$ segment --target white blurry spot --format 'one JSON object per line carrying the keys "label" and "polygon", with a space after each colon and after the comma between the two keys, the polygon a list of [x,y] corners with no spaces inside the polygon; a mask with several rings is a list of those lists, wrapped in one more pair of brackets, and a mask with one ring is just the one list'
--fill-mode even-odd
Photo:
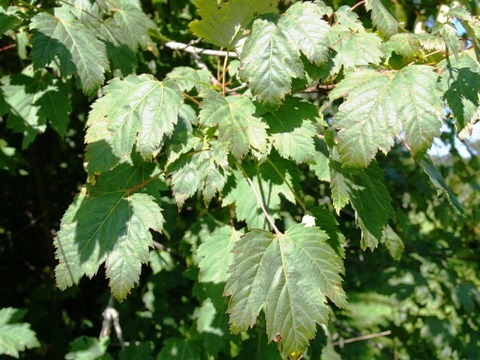
{"label": "white blurry spot", "polygon": [[311,227],[315,226],[315,218],[312,216],[308,214],[305,214],[302,219],[302,223],[305,224],[305,227]]}

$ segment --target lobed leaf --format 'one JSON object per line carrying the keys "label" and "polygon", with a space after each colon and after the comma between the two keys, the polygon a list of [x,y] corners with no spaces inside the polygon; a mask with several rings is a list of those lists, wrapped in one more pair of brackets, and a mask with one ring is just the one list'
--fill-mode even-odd
{"label": "lobed leaf", "polygon": [[89,173],[100,172],[116,166],[119,161],[128,157],[132,151],[134,145],[144,158],[150,158],[156,155],[162,147],[165,136],[171,136],[178,119],[179,108],[183,101],[183,97],[176,85],[163,83],[148,75],[131,75],[123,80],[116,78],[110,81],[104,88],[105,95],[94,103],[87,122],[88,129],[85,138],[88,145],[86,153]]}
{"label": "lobed leaf", "polygon": [[357,223],[362,231],[362,240],[361,244],[363,249],[368,247],[373,250],[377,245],[379,240],[382,239],[382,231],[388,224],[388,218],[393,215],[393,210],[391,204],[391,199],[386,186],[382,170],[374,163],[364,170],[360,172],[356,171],[350,171],[341,167],[341,164],[336,161],[330,161],[331,175],[331,187],[333,203],[338,214],[346,204],[350,203],[356,212],[356,217]]}
{"label": "lobed leaf", "polygon": [[241,159],[252,147],[263,153],[266,151],[266,142],[267,136],[266,129],[269,127],[258,118],[254,116],[256,109],[251,99],[245,96],[230,96],[224,97],[220,94],[211,90],[207,94],[201,104],[201,110],[199,116],[200,124],[204,126],[211,127],[218,125],[218,129],[219,133],[218,138],[219,141],[227,144],[231,152],[236,158]]}
{"label": "lobed leaf", "polygon": [[60,68],[64,76],[74,75],[83,91],[90,96],[95,95],[100,86],[104,81],[104,73],[108,66],[105,46],[94,32],[77,19],[66,7],[56,7],[54,11],[54,15],[42,12],[33,17],[30,26],[31,30],[36,30],[31,39],[32,47],[32,60],[36,69],[49,65],[57,55],[60,62]]}
{"label": "lobed leaf", "polygon": [[292,78],[300,78],[304,76],[303,66],[294,43],[290,42],[290,36],[281,28],[272,23],[265,20],[257,19],[252,26],[251,34],[245,42],[241,56],[241,61],[240,78],[247,83],[260,101],[269,104],[278,104],[291,90],[291,84]]}
{"label": "lobed leaf", "polygon": [[199,264],[200,271],[199,278],[200,282],[209,282],[217,284],[226,282],[228,275],[227,270],[232,263],[235,256],[232,251],[234,244],[239,241],[244,232],[243,230],[237,231],[231,226],[224,226],[222,227],[218,227],[198,248],[197,253],[202,259]]}
{"label": "lobed leaf", "polygon": [[260,15],[272,13],[277,13],[277,6],[278,0],[231,0],[218,7],[216,1],[205,0],[195,0],[195,6],[197,7],[199,16],[203,19],[192,21],[189,25],[190,30],[197,36],[202,38],[206,41],[218,46],[232,49],[237,41],[244,36],[243,33],[251,24],[254,19]]}
{"label": "lobed leaf", "polygon": [[462,52],[458,55],[458,59],[451,57],[447,60],[442,61],[439,65],[441,76],[441,85],[446,103],[451,110],[457,122],[457,128],[459,132],[470,124],[474,124],[479,118],[480,78],[480,62],[476,57],[473,49]]}
{"label": "lobed leaf", "polygon": [[5,98],[6,112],[8,112],[8,117],[7,126],[17,133],[23,133],[22,148],[26,149],[35,138],[37,134],[45,131],[47,120],[50,124],[61,136],[65,135],[69,120],[71,109],[70,101],[65,95],[65,86],[61,81],[53,78],[50,74],[40,71],[32,73],[27,71],[25,74],[17,74],[3,77],[0,81],[0,89]]}
{"label": "lobed leaf", "polygon": [[41,346],[34,331],[30,328],[30,324],[26,323],[20,321],[23,316],[24,311],[9,307],[0,309],[0,355],[5,355],[17,358],[20,356],[19,352]]}
{"label": "lobed leaf", "polygon": [[387,39],[399,32],[399,25],[397,21],[384,6],[381,0],[366,0],[366,9],[371,12],[372,21],[382,35]]}
{"label": "lobed leaf", "polygon": [[229,307],[231,330],[235,332],[245,331],[254,324],[259,313],[263,309],[265,313],[269,341],[277,341],[284,356],[298,356],[305,350],[310,339],[314,337],[317,324],[326,324],[328,320],[328,309],[325,303],[327,297],[342,308],[346,304],[345,295],[340,285],[342,281],[340,274],[344,271],[342,261],[326,242],[328,236],[317,227],[305,227],[301,223],[290,228],[284,233],[274,234],[260,230],[252,230],[236,243],[233,250],[238,255],[231,267],[224,294],[231,296]]}
{"label": "lobed leaf", "polygon": [[442,102],[436,87],[437,76],[429,66],[414,65],[404,68],[400,71],[386,71],[378,72],[371,70],[360,71],[347,75],[330,94],[332,101],[346,95],[347,99],[340,107],[334,118],[334,126],[340,129],[338,136],[338,148],[342,162],[345,166],[358,167],[367,166],[376,154],[379,149],[386,154],[393,144],[393,136],[399,134],[402,128],[405,132],[406,140],[414,154],[419,153],[429,148],[435,136],[439,136],[441,124],[439,118],[443,111]]}
{"label": "lobed leaf", "polygon": [[83,189],[63,217],[60,228],[55,238],[56,256],[59,262],[55,270],[57,285],[62,289],[77,283],[84,274],[91,277],[97,272],[99,266],[104,262],[111,289],[115,297],[120,300],[124,299],[139,278],[142,264],[149,260],[149,247],[153,246],[153,240],[149,228],[161,232],[163,228],[163,218],[160,207],[152,195],[157,192],[157,185],[151,183],[143,188],[144,193],[131,193],[128,189],[145,182],[151,175],[150,166],[135,166],[123,164],[111,172],[99,175],[97,187],[88,193]]}
{"label": "lobed leaf", "polygon": [[290,158],[297,163],[301,163],[313,160],[315,155],[315,147],[313,138],[316,134],[316,129],[314,125],[318,118],[318,110],[314,105],[296,98],[290,97],[282,104],[277,108],[261,116],[267,123],[269,127],[269,132],[273,146],[283,158]]}

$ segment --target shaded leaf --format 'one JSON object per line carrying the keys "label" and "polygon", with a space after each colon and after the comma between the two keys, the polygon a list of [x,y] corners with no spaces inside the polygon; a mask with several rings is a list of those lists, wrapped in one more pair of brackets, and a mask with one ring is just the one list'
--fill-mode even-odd
{"label": "shaded leaf", "polygon": [[441,83],[447,105],[451,110],[457,122],[457,128],[458,132],[464,129],[469,123],[473,124],[479,119],[480,77],[480,63],[477,59],[473,49],[462,52],[459,56],[457,61],[453,56],[439,64],[441,71]]}
{"label": "shaded leaf", "polygon": [[220,142],[227,143],[232,154],[237,158],[242,158],[249,150],[252,147],[262,152],[266,152],[267,125],[258,118],[254,116],[256,109],[251,100],[245,96],[230,96],[224,97],[220,94],[211,90],[202,102],[199,117],[201,125],[211,127],[218,125],[219,132],[218,139]]}
{"label": "shaded leaf", "polygon": [[164,341],[164,345],[157,357],[158,360],[183,360],[200,359],[200,352],[196,344],[191,341],[187,339],[177,338],[170,338]]}
{"label": "shaded leaf", "polygon": [[197,251],[197,253],[202,259],[199,264],[200,271],[199,278],[200,282],[225,283],[228,277],[227,271],[234,258],[232,251],[233,246],[240,238],[243,234],[243,230],[237,231],[231,226],[225,226],[223,227],[218,227],[200,246]]}
{"label": "shaded leaf", "polygon": [[268,124],[269,128],[269,132],[273,146],[283,158],[290,158],[297,163],[312,161],[315,155],[315,147],[313,138],[316,134],[316,129],[314,125],[318,118],[318,108],[311,104],[296,98],[288,97],[284,103],[274,110],[262,115],[262,117]]}
{"label": "shaded leaf", "polygon": [[100,86],[104,81],[104,72],[108,66],[105,46],[94,32],[77,19],[67,7],[59,7],[54,9],[54,15],[42,12],[33,17],[30,26],[31,30],[36,30],[31,39],[32,47],[32,60],[36,69],[49,65],[57,55],[60,61],[60,68],[64,76],[73,75],[77,78],[79,85],[87,95],[91,96],[95,95]]}
{"label": "shaded leaf", "polygon": [[345,294],[340,285],[342,280],[339,274],[343,272],[343,265],[341,260],[326,242],[327,235],[317,227],[306,227],[302,224],[296,224],[285,232],[274,235],[266,231],[254,230],[248,233],[234,245],[234,251],[238,255],[230,269],[231,274],[225,288],[225,294],[231,296],[229,307],[231,330],[235,333],[246,330],[254,324],[259,313],[263,309],[265,313],[269,341],[277,341],[284,356],[299,356],[306,348],[310,339],[314,337],[317,324],[325,324],[328,320],[328,309],[325,303],[327,297],[340,307],[346,305]]}
{"label": "shaded leaf", "polygon": [[[153,180],[146,184],[146,180],[151,178],[152,165],[135,165],[123,164],[114,170],[99,176],[96,189],[91,189],[89,194],[83,189],[63,217],[60,228],[55,238],[56,256],[59,262],[55,270],[57,285],[62,289],[77,283],[84,274],[91,277],[97,272],[99,266],[104,262],[111,289],[115,297],[120,300],[124,299],[139,278],[142,264],[149,261],[149,247],[153,246],[153,240],[149,228],[161,232],[163,228],[163,217],[159,206],[154,197],[159,186]],[[140,189],[146,193],[130,193],[130,189],[144,183]]]}
{"label": "shaded leaf", "polygon": [[[88,127],[85,140],[88,144],[86,154],[88,161],[88,169],[90,173],[103,171],[115,166],[120,159],[124,159],[130,155],[134,144],[143,157],[150,158],[158,153],[163,145],[164,137],[171,135],[177,122],[179,108],[183,101],[183,97],[178,88],[174,85],[165,84],[148,75],[131,75],[123,80],[116,78],[111,81],[103,88],[105,95],[94,103],[87,122]],[[106,159],[97,154],[100,154],[105,153],[111,155]]]}
{"label": "shaded leaf", "polygon": [[393,215],[393,210],[391,206],[391,199],[386,186],[382,170],[375,163],[371,165],[366,169],[362,171],[350,171],[341,167],[340,163],[333,161],[330,162],[331,172],[331,187],[333,204],[337,213],[349,202],[356,212],[357,225],[362,229],[362,249],[368,247],[373,250],[377,246],[378,242],[382,237],[382,230],[387,226],[389,217]]}

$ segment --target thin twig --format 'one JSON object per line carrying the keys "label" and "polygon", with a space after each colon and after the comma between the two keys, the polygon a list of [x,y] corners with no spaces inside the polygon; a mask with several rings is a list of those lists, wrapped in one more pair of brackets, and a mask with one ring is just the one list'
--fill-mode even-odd
{"label": "thin twig", "polygon": [[247,176],[246,179],[248,182],[257,200],[257,202],[261,208],[267,220],[273,228],[274,232],[278,235],[281,233],[276,226],[273,220],[265,208],[263,202],[254,185],[251,179]]}
{"label": "thin twig", "polygon": [[8,50],[15,47],[17,45],[15,44],[10,44],[5,46],[0,48],[0,52]]}
{"label": "thin twig", "polygon": [[404,139],[399,136],[399,134],[396,134],[395,136],[405,147],[408,151],[412,152],[412,150],[410,146],[406,143]]}
{"label": "thin twig", "polygon": [[158,174],[154,175],[141,183],[134,186],[126,190],[125,191],[127,195],[129,195],[136,190],[146,185],[160,176],[163,172],[159,172]]}
{"label": "thin twig", "polygon": [[222,57],[238,58],[238,55],[234,52],[232,52],[200,48],[183,43],[174,41],[170,41],[163,44],[168,48],[175,50],[183,51],[194,54],[198,54],[215,56]]}
{"label": "thin twig", "polygon": [[357,3],[347,11],[351,12],[360,6],[366,3],[366,2],[367,1],[363,0]]}
{"label": "thin twig", "polygon": [[332,343],[332,346],[343,346],[343,344],[351,343],[360,341],[364,341],[370,339],[385,336],[387,336],[391,334],[391,330],[387,330],[379,333],[371,334],[353,338],[337,341]]}

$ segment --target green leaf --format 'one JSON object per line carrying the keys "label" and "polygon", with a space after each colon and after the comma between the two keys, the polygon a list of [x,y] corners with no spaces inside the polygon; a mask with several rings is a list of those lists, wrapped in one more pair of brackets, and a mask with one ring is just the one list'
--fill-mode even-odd
{"label": "green leaf", "polygon": [[458,60],[451,56],[448,60],[442,61],[439,65],[441,76],[441,83],[447,105],[451,110],[457,122],[457,128],[459,132],[465,128],[469,123],[473,124],[479,119],[480,77],[480,63],[477,59],[473,49],[462,52],[458,57]]}
{"label": "green leaf", "polygon": [[13,29],[21,24],[20,9],[15,6],[10,6],[6,9],[0,6],[0,39],[4,33],[9,30]]}
{"label": "green leaf", "polygon": [[67,8],[60,7],[54,9],[54,15],[42,12],[33,17],[29,29],[36,30],[31,39],[32,47],[32,58],[35,68],[41,68],[51,63],[57,55],[60,62],[60,68],[64,76],[75,75],[79,85],[87,95],[92,96],[96,94],[100,86],[104,81],[104,72],[108,66],[105,46],[98,38],[96,34],[77,19]]}
{"label": "green leaf", "polygon": [[210,90],[201,104],[201,110],[199,116],[200,124],[204,126],[211,127],[218,125],[219,132],[218,139],[220,142],[227,143],[232,154],[239,159],[243,157],[249,150],[252,147],[263,153],[266,151],[267,125],[258,118],[254,116],[256,109],[251,99],[245,96],[230,96],[224,97],[220,94]]}
{"label": "green leaf", "polygon": [[352,8],[346,5],[343,5],[336,10],[334,14],[335,18],[335,22],[342,27],[349,29],[355,32],[364,32],[365,30],[362,23],[359,19],[357,14],[349,9]]}
{"label": "green leaf", "polygon": [[199,278],[200,282],[225,283],[228,277],[227,271],[234,258],[232,251],[233,246],[240,238],[243,234],[243,230],[237,231],[231,226],[225,226],[223,227],[218,227],[200,246],[197,251],[197,253],[202,259],[199,264],[200,271]]}
{"label": "green leaf", "polygon": [[200,352],[198,348],[195,343],[190,340],[181,338],[170,338],[164,341],[164,345],[157,357],[158,360],[183,360],[200,359]]}
{"label": "green leaf", "polygon": [[329,153],[326,145],[324,139],[314,139],[315,145],[315,153],[313,161],[313,164],[310,164],[310,168],[315,174],[319,180],[324,181],[330,182]]}
{"label": "green leaf", "polygon": [[151,41],[147,31],[150,29],[155,29],[156,27],[155,23],[144,13],[140,7],[133,4],[127,4],[113,0],[105,3],[113,7],[112,10],[114,12],[113,21],[124,34],[125,43],[131,50],[136,51],[139,45],[144,49],[147,49]]}
{"label": "green leaf", "polygon": [[464,212],[461,204],[450,188],[447,184],[444,178],[428,156],[425,156],[418,160],[420,164],[423,168],[425,172],[429,177],[432,183],[437,191],[437,195],[445,195],[449,201],[456,213],[460,215],[464,215]]}
{"label": "green leaf", "polygon": [[236,243],[233,251],[239,255],[232,265],[225,289],[225,294],[231,296],[229,307],[231,330],[235,333],[245,331],[254,324],[262,308],[265,313],[269,341],[277,341],[284,356],[299,356],[306,348],[309,340],[315,336],[316,324],[326,324],[328,320],[328,309],[325,303],[327,297],[338,306],[342,307],[346,305],[345,294],[340,285],[342,281],[340,274],[344,271],[342,261],[326,242],[328,236],[317,227],[306,227],[302,224],[296,224],[285,232],[274,235],[266,231],[254,230],[248,233]]}
{"label": "green leaf", "polygon": [[281,18],[278,25],[289,37],[292,44],[306,56],[308,60],[318,65],[325,60],[328,50],[327,34],[330,28],[327,22],[322,18],[325,14],[322,8],[312,3],[306,2],[299,2],[292,5]]}
{"label": "green leaf", "polygon": [[[293,204],[295,204],[295,197],[291,189],[288,185],[292,183],[292,175],[289,169],[283,167],[281,161],[275,161],[275,169],[271,163],[266,163],[253,168],[247,168],[247,172],[268,213],[274,218],[278,218],[280,214],[281,204],[280,193]],[[234,171],[235,179],[235,186],[227,191],[223,199],[223,207],[234,203],[237,219],[242,221],[245,220],[249,229],[256,228],[263,229],[267,229],[269,225],[259,205],[251,186],[242,172]]]}
{"label": "green leaf", "polygon": [[417,60],[418,58],[423,59],[428,56],[428,54],[434,51],[445,51],[445,44],[441,38],[427,33],[421,34],[401,33],[392,36],[385,44],[386,52],[393,51],[402,56],[406,62]]}
{"label": "green leaf", "polygon": [[198,93],[200,93],[210,86],[210,77],[211,75],[209,71],[204,69],[199,70],[188,67],[180,67],[175,67],[172,71],[168,73],[165,79],[171,80],[183,91],[189,92],[195,87]]}
{"label": "green leaf", "polygon": [[441,125],[439,118],[443,112],[442,102],[436,87],[437,76],[429,66],[414,65],[404,68],[400,71],[386,71],[378,72],[371,70],[360,71],[349,74],[330,93],[330,98],[334,100],[343,97],[347,97],[334,117],[334,126],[340,129],[338,136],[338,147],[342,164],[353,167],[366,167],[375,156],[378,150],[387,153],[394,143],[393,137],[399,134],[403,127],[407,143],[414,154],[423,152],[429,148],[434,138],[440,134]]}
{"label": "green leaf", "polygon": [[[163,83],[145,74],[140,76],[131,75],[123,80],[116,78],[110,81],[103,89],[105,95],[94,103],[87,122],[88,129],[85,138],[88,145],[86,154],[89,173],[100,172],[114,167],[120,159],[124,159],[130,155],[134,144],[143,157],[150,158],[156,155],[162,147],[165,136],[171,135],[177,122],[179,108],[183,101],[183,97],[176,85]],[[98,154],[110,154],[107,159]]]}
{"label": "green leaf", "polygon": [[198,190],[202,190],[203,197],[206,205],[208,205],[217,192],[221,191],[226,183],[229,167],[227,158],[228,154],[225,144],[212,140],[210,143],[210,148],[203,148],[201,143],[192,153],[188,153],[184,155],[170,167],[171,176],[173,191],[178,207],[182,208],[186,199],[194,195]]}
{"label": "green leaf", "polygon": [[65,360],[84,360],[101,359],[103,360],[110,359],[110,356],[108,356],[107,349],[110,342],[109,338],[105,337],[99,340],[99,339],[92,337],[82,336],[77,338],[69,344],[69,352],[65,356]]}
{"label": "green leaf", "polygon": [[58,133],[63,136],[66,131],[71,110],[70,102],[66,95],[66,91],[65,87],[59,80],[55,79],[50,74],[41,71],[33,73],[27,70],[25,74],[15,74],[2,78],[0,88],[4,95],[8,111],[8,119],[7,126],[17,133],[23,133],[24,136],[22,144],[22,148],[27,148],[31,142],[35,139],[36,135],[45,131],[47,120]]}
{"label": "green leaf", "polygon": [[299,53],[295,46],[291,41],[290,37],[280,26],[283,20],[280,20],[278,28],[275,24],[265,20],[257,19],[254,23],[250,35],[245,42],[241,56],[241,64],[240,77],[243,81],[247,82],[259,101],[269,104],[278,104],[291,90],[291,84],[292,78],[300,78],[304,76],[304,72],[302,62],[299,57]]}
{"label": "green leaf", "polygon": [[393,210],[391,206],[391,199],[386,186],[382,170],[374,163],[366,169],[362,171],[350,171],[341,167],[341,164],[335,161],[331,161],[331,187],[333,203],[337,214],[349,201],[356,212],[357,223],[362,231],[362,240],[361,244],[363,249],[368,247],[373,250],[377,245],[379,240],[382,239],[382,231],[387,226],[389,217],[393,215]]}
{"label": "green leaf", "polygon": [[284,103],[277,108],[261,116],[268,123],[270,136],[272,140],[273,146],[283,158],[290,158],[297,163],[301,163],[313,160],[315,155],[314,137],[317,131],[314,125],[317,121],[319,115],[318,108],[313,105],[298,98],[288,97]]}
{"label": "green leaf", "polygon": [[390,255],[396,261],[400,261],[404,251],[405,246],[402,240],[394,230],[393,230],[389,224],[383,231],[383,235],[380,241],[385,244]]}
{"label": "green leaf", "polygon": [[383,55],[382,48],[382,41],[377,35],[365,32],[352,32],[340,32],[338,35],[338,40],[334,43],[333,48],[337,53],[333,61],[335,65],[333,69],[334,74],[340,72],[341,68],[348,69],[360,66],[364,66],[372,64],[379,64]]}
{"label": "green leaf", "polygon": [[19,352],[40,346],[34,331],[30,329],[30,324],[19,322],[23,316],[22,311],[18,309],[8,307],[0,309],[0,354],[19,358]]}
{"label": "green leaf", "polygon": [[366,9],[372,12],[372,21],[382,35],[387,39],[395,34],[399,33],[399,25],[396,19],[391,15],[383,4],[381,0],[366,0]]}
{"label": "green leaf", "polygon": [[216,1],[206,0],[195,0],[195,6],[197,7],[199,16],[203,19],[192,21],[189,25],[190,30],[197,36],[208,42],[221,47],[232,49],[237,41],[244,36],[243,33],[251,24],[254,19],[260,15],[277,13],[277,6],[278,0],[231,0],[221,6],[217,6]]}
{"label": "green leaf", "polygon": [[[90,189],[88,195],[84,188],[63,216],[59,232],[55,238],[56,256],[59,262],[55,270],[57,285],[62,289],[77,283],[84,274],[91,277],[97,272],[99,266],[104,262],[111,289],[115,297],[120,300],[124,299],[139,278],[142,264],[149,261],[149,247],[153,246],[153,240],[149,228],[161,232],[163,228],[163,217],[159,206],[153,197],[159,192],[157,182],[153,181],[152,166],[147,164],[134,165],[125,163],[110,172],[98,176],[96,189]],[[140,188],[148,193],[131,193],[130,189],[134,189],[142,184],[146,184]]]}

